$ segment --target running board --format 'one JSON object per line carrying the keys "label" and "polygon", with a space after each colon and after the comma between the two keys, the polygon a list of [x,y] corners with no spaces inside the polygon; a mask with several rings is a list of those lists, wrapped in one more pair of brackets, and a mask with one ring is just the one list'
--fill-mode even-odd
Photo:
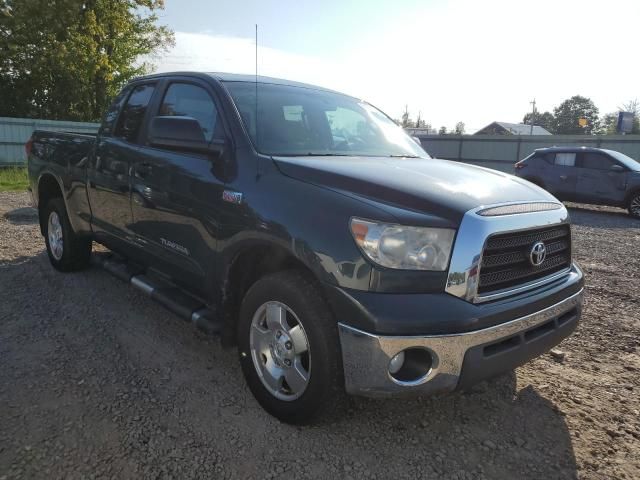
{"label": "running board", "polygon": [[93,254],[92,259],[93,263],[100,266],[116,277],[128,283],[183,319],[191,322],[199,329],[208,334],[216,334],[222,332],[223,324],[213,310],[206,306],[203,302],[188,294],[179,288],[160,279],[146,274],[143,268],[125,261],[114,255],[102,254]]}

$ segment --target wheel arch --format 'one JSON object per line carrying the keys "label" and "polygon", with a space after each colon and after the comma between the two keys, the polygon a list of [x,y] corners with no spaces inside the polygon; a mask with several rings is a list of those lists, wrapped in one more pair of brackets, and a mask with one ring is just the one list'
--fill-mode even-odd
{"label": "wheel arch", "polygon": [[235,344],[235,328],[242,301],[246,293],[253,284],[265,275],[288,270],[295,270],[301,272],[315,283],[320,284],[320,277],[316,271],[292,251],[274,241],[262,240],[249,242],[235,251],[227,263],[228,266],[223,274],[222,299],[221,303],[224,323],[224,328],[222,336],[223,342],[227,345]]}
{"label": "wheel arch", "polygon": [[624,205],[625,207],[629,206],[629,205],[631,201],[636,195],[640,195],[640,186],[635,186],[637,187],[632,188],[626,196],[625,198]]}

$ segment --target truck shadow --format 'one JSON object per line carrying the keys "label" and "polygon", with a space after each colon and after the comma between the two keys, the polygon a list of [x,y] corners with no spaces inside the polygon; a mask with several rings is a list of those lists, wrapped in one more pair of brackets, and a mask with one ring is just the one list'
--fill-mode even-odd
{"label": "truck shadow", "polygon": [[[11,389],[12,398],[31,400],[19,403],[15,414],[48,408],[44,399],[55,396],[56,389],[63,389],[69,406],[59,405],[20,434],[27,445],[45,431],[61,433],[71,418],[81,422],[83,431],[99,431],[105,424],[130,442],[125,450],[118,441],[109,446],[133,463],[161,477],[162,468],[173,468],[177,461],[184,472],[195,466],[193,455],[208,458],[212,445],[218,453],[216,459],[239,478],[265,478],[295,478],[303,470],[306,478],[448,478],[465,479],[575,478],[577,469],[568,426],[556,407],[534,385],[518,390],[515,372],[476,386],[469,391],[437,397],[379,400],[348,398],[347,408],[321,422],[302,427],[283,424],[263,411],[245,385],[235,349],[224,349],[216,338],[204,335],[130,287],[98,268],[69,275],[53,271],[44,252],[31,257],[22,257],[0,264],[0,283],[7,286],[0,294],[4,316],[0,325],[7,338],[28,339],[4,356],[7,371],[41,370],[46,379],[56,370],[55,382],[42,382],[35,393],[18,381]],[[195,439],[195,443],[177,457],[158,456],[158,452],[172,451]],[[70,359],[63,369],[45,360],[55,355]],[[33,330],[47,332],[41,341],[33,341]],[[89,441],[93,449],[102,450],[99,440]],[[113,408],[118,411],[105,416],[100,408]],[[83,434],[71,432],[69,438],[77,439]],[[80,385],[78,378],[92,379]],[[124,392],[130,397],[123,404]],[[168,430],[171,435],[156,433]]]}
{"label": "truck shadow", "polygon": [[[388,461],[398,462],[397,468],[407,461],[421,467],[415,471],[427,472],[435,477],[448,476],[457,471],[469,472],[472,478],[483,475],[489,478],[540,478],[537,468],[542,458],[544,464],[551,465],[558,478],[576,478],[577,470],[570,434],[566,422],[555,406],[530,385],[518,391],[515,371],[487,382],[483,382],[469,391],[432,398],[373,400],[355,398],[346,417],[338,421],[340,428],[351,432],[351,449],[363,451],[362,445],[371,444],[372,453],[396,451],[398,456]],[[335,436],[335,426],[326,427],[325,434]],[[370,438],[372,422],[376,431],[373,443]]]}
{"label": "truck shadow", "polygon": [[21,208],[17,208],[10,211],[4,213],[4,217],[13,225],[30,225],[38,223],[38,214],[36,209],[32,207],[23,207]]}

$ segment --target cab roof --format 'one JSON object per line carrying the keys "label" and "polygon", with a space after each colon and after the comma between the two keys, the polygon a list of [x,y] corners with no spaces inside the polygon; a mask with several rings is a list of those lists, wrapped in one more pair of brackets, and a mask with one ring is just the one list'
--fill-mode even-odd
{"label": "cab roof", "polygon": [[208,72],[186,71],[176,71],[174,72],[165,72],[152,74],[136,78],[135,81],[154,78],[163,78],[175,76],[189,76],[202,78],[207,77],[213,78],[220,82],[250,82],[252,83],[257,82],[261,84],[269,84],[287,86],[291,86],[316,90],[328,92],[355,98],[355,97],[323,87],[290,80],[264,76],[257,76],[250,74],[244,74],[221,72]]}

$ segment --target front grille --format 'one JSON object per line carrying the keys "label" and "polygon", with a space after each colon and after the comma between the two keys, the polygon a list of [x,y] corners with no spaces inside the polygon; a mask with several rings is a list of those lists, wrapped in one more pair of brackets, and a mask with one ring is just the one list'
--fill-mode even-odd
{"label": "front grille", "polygon": [[[569,225],[557,226],[514,233],[496,234],[489,237],[485,246],[482,259],[478,288],[478,293],[482,294],[514,287],[536,280],[540,279],[566,269],[571,266],[571,234]],[[540,266],[533,266],[530,259],[530,253],[534,244],[541,241],[545,243],[546,251],[546,257]]]}

